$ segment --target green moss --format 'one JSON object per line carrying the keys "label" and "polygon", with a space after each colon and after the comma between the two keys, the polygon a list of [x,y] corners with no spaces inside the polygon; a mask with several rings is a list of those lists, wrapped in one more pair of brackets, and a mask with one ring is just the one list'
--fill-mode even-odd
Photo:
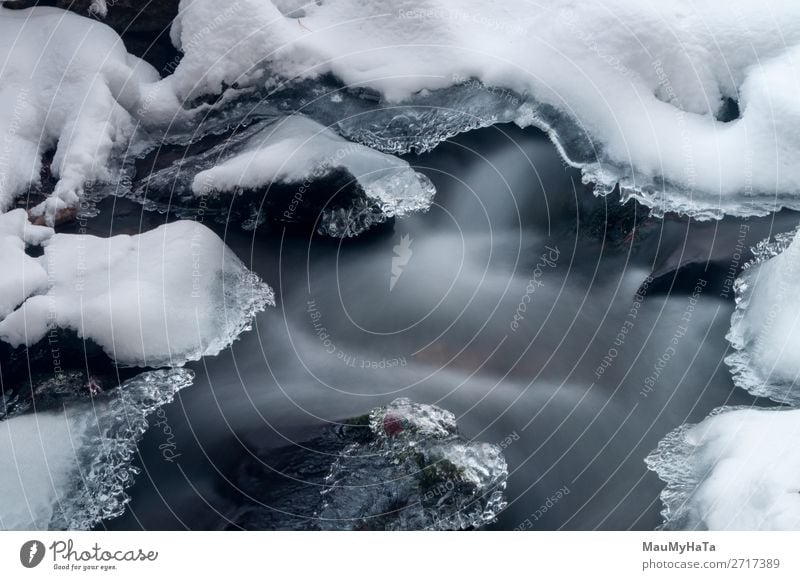
{"label": "green moss", "polygon": [[360,443],[368,443],[374,440],[374,435],[370,427],[370,414],[365,414],[348,419],[344,421],[344,426],[342,430],[346,437]]}
{"label": "green moss", "polygon": [[454,484],[463,479],[464,470],[448,460],[442,459],[428,465],[424,465],[424,458],[418,459],[423,454],[418,454],[417,462],[421,469],[421,477],[420,486],[423,493],[445,482],[451,482]]}
{"label": "green moss", "polygon": [[368,413],[346,420],[346,425],[350,427],[369,427],[370,423],[370,414]]}

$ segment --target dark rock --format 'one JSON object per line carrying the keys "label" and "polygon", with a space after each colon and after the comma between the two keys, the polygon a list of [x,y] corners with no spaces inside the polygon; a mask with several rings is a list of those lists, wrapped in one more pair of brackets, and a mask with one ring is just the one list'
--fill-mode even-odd
{"label": "dark rock", "polygon": [[0,419],[34,409],[57,407],[67,401],[88,398],[95,389],[90,383],[94,382],[99,389],[105,390],[134,375],[142,370],[117,368],[99,346],[92,341],[79,338],[74,331],[58,329],[52,331],[38,343],[29,347],[22,346],[15,348],[0,340],[0,398],[4,404],[0,408]]}
{"label": "dark rock", "polygon": [[38,5],[56,7],[72,11],[83,16],[94,18],[108,25],[120,35],[128,51],[152,64],[164,76],[171,74],[180,59],[180,53],[173,47],[169,37],[169,30],[172,22],[178,13],[179,0],[107,0],[107,13],[104,17],[92,10],[92,0],[6,0],[3,4],[6,8],[23,9]]}

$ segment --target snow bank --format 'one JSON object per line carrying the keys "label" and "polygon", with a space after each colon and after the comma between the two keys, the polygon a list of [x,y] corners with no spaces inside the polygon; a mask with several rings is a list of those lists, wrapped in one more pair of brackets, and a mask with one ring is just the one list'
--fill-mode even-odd
{"label": "snow bank", "polygon": [[77,206],[81,195],[93,182],[112,180],[111,163],[113,152],[125,146],[138,121],[162,121],[180,108],[169,92],[160,91],[154,83],[160,77],[150,65],[127,53],[118,34],[102,23],[57,9],[37,8],[17,11],[0,7],[0,133],[0,211],[8,209],[14,198],[39,185],[43,154],[54,151],[50,169],[57,182],[49,198],[34,210],[52,224],[56,211]]}
{"label": "snow bank", "polygon": [[60,412],[43,412],[18,416],[0,423],[0,484],[0,530],[78,530],[89,529],[104,519],[116,517],[122,514],[128,501],[125,491],[139,472],[131,463],[135,456],[138,442],[148,427],[147,417],[161,406],[172,401],[178,391],[192,383],[193,373],[185,368],[144,373],[127,381],[106,395],[94,399],[90,402],[66,407]]}
{"label": "snow bank", "polygon": [[668,435],[645,461],[667,484],[661,495],[665,529],[752,530],[800,530],[800,455],[797,451],[797,442],[800,437],[800,410],[739,408],[721,408],[697,425],[685,425]]}
{"label": "snow bank", "polygon": [[[794,98],[800,88],[800,5],[782,0],[713,0],[699,4],[686,0],[667,3],[624,0],[556,1],[540,5],[521,0],[499,3],[480,0],[399,0],[390,4],[347,0],[306,4],[260,0],[237,0],[223,5],[212,0],[181,0],[181,13],[172,30],[173,40],[186,54],[174,74],[162,82],[183,101],[234,86],[260,85],[274,92],[286,81],[320,80],[331,74],[349,87],[363,87],[379,94],[384,108],[397,106],[395,124],[403,124],[405,112],[420,99],[443,112],[455,108],[452,98],[435,98],[436,92],[458,84],[466,92],[490,92],[509,101],[520,97],[513,119],[522,125],[536,125],[550,131],[563,153],[606,193],[619,181],[625,196],[635,196],[658,211],[683,211],[705,219],[725,213],[743,215],[761,214],[785,206],[800,209],[800,140],[797,136],[800,106]],[[732,102],[738,102],[741,117],[730,122],[719,121]],[[509,120],[505,104],[482,123]],[[325,96],[309,91],[300,102],[306,107]]]}
{"label": "snow bank", "polygon": [[94,340],[119,364],[135,366],[173,366],[218,353],[231,344],[242,331],[249,329],[254,314],[275,303],[272,290],[244,266],[218,236],[199,222],[181,220],[135,236],[120,235],[106,239],[83,235],[56,234],[44,243],[44,254],[35,260],[46,273],[47,289],[30,297],[16,310],[0,321],[0,338],[14,346],[36,344],[54,327],[72,329],[81,337]]}
{"label": "snow bank", "polygon": [[743,272],[735,283],[737,305],[727,338],[735,351],[726,358],[736,384],[757,396],[768,397],[778,402],[800,406],[800,356],[800,310],[797,306],[795,292],[800,283],[800,232],[778,236],[774,242],[763,242],[754,248],[755,260]]}

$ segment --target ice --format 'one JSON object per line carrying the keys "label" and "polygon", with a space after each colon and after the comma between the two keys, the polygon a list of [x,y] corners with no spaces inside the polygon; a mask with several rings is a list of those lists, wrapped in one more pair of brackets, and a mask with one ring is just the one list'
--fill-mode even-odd
{"label": "ice", "polygon": [[[186,53],[175,73],[161,82],[187,104],[202,96],[256,87],[272,100],[299,87],[306,95],[297,104],[310,109],[344,109],[345,93],[375,103],[383,114],[345,119],[339,115],[345,137],[358,136],[373,147],[383,141],[388,151],[431,147],[438,138],[494,122],[513,121],[547,130],[568,162],[582,168],[586,180],[596,183],[598,193],[608,193],[619,183],[623,198],[635,197],[658,212],[676,211],[711,219],[725,214],[761,215],[782,207],[800,208],[800,140],[795,129],[800,113],[795,97],[800,87],[800,5],[786,1],[713,0],[699,4],[686,0],[667,3],[625,0],[556,0],[541,6],[518,0],[498,4],[475,0],[400,0],[389,5],[348,0],[304,4],[302,17],[280,2],[240,0],[223,5],[211,0],[184,0],[171,36]],[[310,83],[329,84],[332,78],[342,91],[327,96],[308,89]],[[415,135],[419,144],[388,138],[403,133]],[[440,131],[433,120],[446,120]]]}
{"label": "ice", "polygon": [[0,339],[15,347],[35,344],[46,337],[52,328],[72,329],[82,338],[94,340],[118,364],[129,366],[175,366],[217,354],[232,343],[242,331],[249,330],[254,314],[275,303],[272,290],[244,265],[216,234],[198,221],[178,221],[135,236],[122,235],[106,238],[84,235],[56,234],[44,243],[44,254],[34,260],[46,271],[47,288],[30,297],[17,309],[0,321]]}
{"label": "ice", "polygon": [[52,224],[58,212],[79,205],[80,196],[96,182],[111,181],[114,177],[114,160],[127,143],[137,123],[158,123],[179,111],[179,104],[170,93],[161,90],[154,84],[160,77],[150,65],[127,53],[118,35],[103,23],[57,9],[37,7],[25,10],[11,10],[0,7],[0,120],[0,133],[3,137],[0,159],[0,212],[9,209],[15,197],[39,188],[43,154],[54,152],[48,170],[57,180],[47,199],[32,212]]}
{"label": "ice", "polygon": [[778,235],[776,241],[760,243],[754,250],[755,258],[734,283],[737,303],[727,338],[734,350],[724,361],[730,366],[735,384],[753,394],[796,406],[800,404],[800,389],[797,384],[800,373],[800,357],[796,356],[800,348],[800,311],[797,307],[795,293],[800,281],[800,233]]}
{"label": "ice", "polygon": [[719,409],[699,424],[682,426],[667,436],[646,460],[647,466],[668,484],[662,493],[664,528],[673,530],[800,530],[800,458],[796,443],[800,434],[800,411],[781,408],[767,409],[727,407]]}
{"label": "ice", "polygon": [[507,465],[500,448],[492,444],[468,441],[459,436],[454,414],[435,406],[415,403],[401,397],[386,406],[373,410],[368,419],[373,438],[370,442],[355,443],[346,448],[333,465],[325,481],[324,499],[319,515],[318,525],[323,529],[436,530],[476,529],[491,523],[506,506],[505,495]]}
{"label": "ice", "polygon": [[[332,130],[302,115],[286,116],[274,113],[265,116],[237,117],[238,109],[233,107],[225,113],[223,126],[236,122],[240,129],[224,138],[220,137],[213,146],[203,150],[196,144],[193,151],[177,163],[149,175],[134,189],[138,198],[152,203],[192,205],[191,195],[202,200],[206,209],[216,203],[229,213],[231,204],[227,198],[242,196],[249,205],[256,221],[315,222],[318,233],[340,237],[358,235],[373,225],[392,217],[402,217],[413,212],[427,210],[436,191],[428,178],[412,169],[406,161],[344,139]],[[215,132],[216,122],[211,120],[203,131],[206,136]]]}
{"label": "ice", "polygon": [[0,422],[0,463],[4,468],[0,473],[0,530],[88,530],[101,521],[121,515],[129,499],[124,491],[132,485],[139,469],[131,464],[137,452],[137,444],[148,427],[147,417],[163,405],[171,402],[177,392],[191,384],[194,374],[185,368],[146,372],[127,381],[108,393],[86,402],[65,406],[62,411],[50,411],[20,415]]}
{"label": "ice", "polygon": [[453,76],[453,87],[417,93],[409,102],[388,106],[380,99],[366,92],[349,89],[327,77],[313,81],[293,82],[287,89],[270,93],[269,99],[280,109],[287,112],[302,112],[335,129],[344,137],[386,153],[404,154],[410,152],[423,153],[431,150],[443,141],[460,133],[502,123],[519,122],[526,125],[532,109],[522,96],[510,90],[487,86],[480,82]]}

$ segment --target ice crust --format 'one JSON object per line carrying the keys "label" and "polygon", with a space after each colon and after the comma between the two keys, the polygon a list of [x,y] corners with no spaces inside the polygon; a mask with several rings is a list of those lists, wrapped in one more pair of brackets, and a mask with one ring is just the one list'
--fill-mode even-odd
{"label": "ice crust", "polygon": [[[149,174],[134,189],[135,198],[159,208],[164,207],[167,194],[170,205],[196,205],[200,199],[207,208],[215,202],[228,211],[230,203],[223,201],[232,196],[242,196],[251,207],[252,220],[244,220],[244,227],[252,227],[264,221],[296,221],[299,213],[290,209],[298,204],[317,208],[316,232],[341,238],[356,236],[375,224],[428,209],[436,190],[427,177],[413,170],[406,161],[343,138],[334,131],[303,115],[284,115],[274,111],[253,113],[250,117],[241,114],[240,108],[247,109],[243,101],[225,111],[219,119],[207,119],[205,133],[213,135],[219,128],[234,125],[236,129],[209,148],[187,154],[177,163]],[[311,192],[312,184],[336,181],[336,174],[347,176],[346,187],[361,191],[362,198],[354,199],[348,207],[342,207],[338,199],[342,182]],[[186,146],[192,140],[186,136],[174,136],[175,143]],[[282,185],[283,200],[276,185]]]}
{"label": "ice crust", "polygon": [[760,242],[753,250],[754,257],[734,283],[736,304],[727,338],[733,350],[726,358],[736,385],[759,397],[766,397],[790,407],[765,408],[725,407],[718,409],[697,425],[683,425],[665,437],[645,462],[667,485],[661,494],[665,529],[757,530],[800,530],[800,500],[797,478],[800,459],[794,450],[800,431],[800,410],[796,409],[800,401],[797,385],[800,368],[797,358],[800,335],[794,290],[800,280],[800,234],[793,232]]}

